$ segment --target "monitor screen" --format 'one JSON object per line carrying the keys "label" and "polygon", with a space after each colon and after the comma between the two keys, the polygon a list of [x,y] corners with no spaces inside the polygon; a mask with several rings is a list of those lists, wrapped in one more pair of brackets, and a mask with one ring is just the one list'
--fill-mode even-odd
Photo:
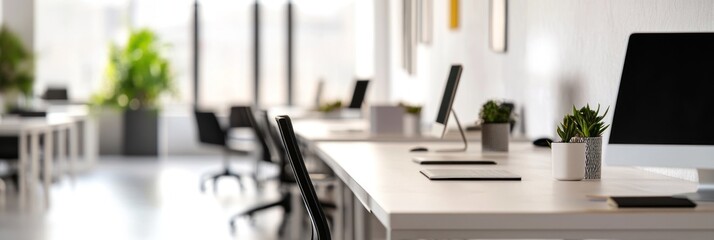
{"label": "monitor screen", "polygon": [[449,76],[447,81],[442,99],[437,116],[436,122],[441,124],[446,125],[450,114],[451,109],[459,82],[463,67],[460,65],[452,65],[450,71]]}
{"label": "monitor screen", "polygon": [[367,89],[369,82],[369,80],[358,80],[355,85],[355,87],[353,95],[350,104],[347,108],[356,109],[360,109],[364,101]]}
{"label": "monitor screen", "polygon": [[613,118],[610,140],[610,144],[708,145],[714,145],[714,33],[651,33],[649,34],[632,34],[629,41]]}

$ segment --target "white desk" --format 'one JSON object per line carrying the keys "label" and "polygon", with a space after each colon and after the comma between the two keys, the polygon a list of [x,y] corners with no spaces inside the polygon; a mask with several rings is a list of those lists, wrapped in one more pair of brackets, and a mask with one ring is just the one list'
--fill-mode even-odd
{"label": "white desk", "polygon": [[[696,191],[696,183],[672,178],[632,168],[614,167],[604,167],[602,181],[559,182],[551,177],[550,150],[546,148],[537,149],[529,143],[512,143],[510,153],[490,155],[499,164],[491,166],[461,165],[426,166],[413,163],[410,158],[418,154],[407,152],[415,143],[345,142],[315,142],[317,153],[387,230],[387,239],[510,238],[561,238],[574,239],[597,238],[634,239],[714,239],[714,203],[700,203],[696,209],[636,210],[619,210],[608,207],[605,202],[588,200],[586,194],[621,195],[666,195]],[[522,181],[508,182],[484,181],[431,181],[420,174],[419,170],[429,168],[481,168],[504,169],[522,176]],[[479,154],[479,144],[469,144],[472,154]],[[444,143],[431,145],[447,147]]]}
{"label": "white desk", "polygon": [[[327,141],[361,141],[384,142],[427,142],[450,141],[462,141],[460,134],[456,131],[448,131],[443,139],[430,136],[423,131],[421,135],[411,136],[400,134],[370,134],[369,121],[362,119],[298,119],[293,121],[294,130],[297,137],[301,140],[309,143]],[[467,139],[471,141],[478,141],[481,137],[481,131],[470,131],[466,133]]]}
{"label": "white desk", "polygon": [[[18,168],[19,190],[20,204],[26,203],[26,198],[33,199],[34,193],[31,188],[35,186],[35,181],[39,180],[39,158],[40,154],[39,143],[39,137],[44,134],[45,138],[44,149],[43,186],[45,201],[45,205],[49,206],[50,201],[49,190],[53,174],[53,132],[57,131],[58,135],[58,155],[62,163],[66,162],[66,156],[65,152],[66,140],[64,133],[69,131],[70,145],[70,172],[74,174],[74,168],[77,157],[77,137],[76,122],[72,117],[64,116],[51,115],[47,117],[35,118],[3,117],[0,121],[0,135],[7,136],[19,136],[19,159]],[[29,140],[30,146],[27,146]]]}

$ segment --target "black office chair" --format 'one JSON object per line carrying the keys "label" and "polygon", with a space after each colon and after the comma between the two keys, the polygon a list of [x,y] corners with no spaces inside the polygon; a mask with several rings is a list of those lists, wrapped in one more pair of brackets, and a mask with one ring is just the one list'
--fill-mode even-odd
{"label": "black office chair", "polygon": [[312,223],[312,240],[327,240],[331,239],[330,231],[327,219],[323,211],[305,165],[293,130],[291,121],[288,116],[280,116],[276,118],[285,150],[292,168],[303,199]]}
{"label": "black office chair", "polygon": [[195,116],[198,128],[199,140],[202,143],[221,147],[223,151],[223,169],[221,172],[202,177],[200,183],[200,188],[203,193],[205,190],[205,182],[209,180],[213,181],[214,192],[215,190],[216,192],[218,179],[224,177],[236,177],[240,187],[244,188],[241,175],[230,170],[229,161],[228,157],[232,153],[238,153],[246,156],[248,153],[244,151],[235,150],[228,147],[226,139],[227,135],[227,131],[222,128],[221,127],[216,116],[213,112],[203,112],[196,110],[195,112]]}
{"label": "black office chair", "polygon": [[55,87],[49,87],[49,89],[48,87],[42,96],[41,96],[43,100],[65,101],[69,100],[68,97],[68,92],[67,88]]}

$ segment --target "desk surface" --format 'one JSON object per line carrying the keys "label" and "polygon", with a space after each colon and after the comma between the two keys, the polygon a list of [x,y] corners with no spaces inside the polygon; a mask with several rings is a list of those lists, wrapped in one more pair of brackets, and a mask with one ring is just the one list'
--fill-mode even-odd
{"label": "desk surface", "polygon": [[66,116],[55,116],[51,115],[47,117],[3,117],[0,121],[0,135],[16,135],[20,133],[23,129],[27,130],[32,129],[42,129],[46,127],[50,127],[70,124],[74,122],[73,118]]}
{"label": "desk surface", "polygon": [[[461,141],[461,135],[456,131],[448,131],[443,139],[430,136],[424,130],[421,135],[409,136],[402,134],[370,134],[369,121],[362,119],[299,119],[293,121],[294,129],[295,133],[301,140],[309,142],[334,141],[363,141],[386,142],[427,142],[450,141]],[[478,141],[481,137],[481,131],[468,131],[466,134],[468,141]]]}
{"label": "desk surface", "polygon": [[[602,230],[614,230],[606,236],[622,237],[633,236],[616,230],[638,229],[638,237],[662,237],[660,230],[671,230],[673,234],[683,230],[704,234],[691,236],[710,236],[714,231],[714,203],[700,203],[696,209],[671,210],[626,210],[610,208],[604,201],[594,201],[587,198],[587,194],[640,196],[667,195],[696,191],[696,183],[668,177],[633,168],[621,167],[604,167],[602,181],[556,181],[551,174],[550,150],[546,148],[537,148],[528,143],[511,143],[511,151],[506,153],[480,154],[480,144],[470,144],[470,154],[495,160],[498,164],[490,166],[460,165],[425,166],[413,163],[411,157],[427,153],[416,154],[407,152],[415,143],[343,142],[324,142],[315,144],[317,153],[347,185],[361,202],[394,234],[404,231],[419,232],[436,236],[529,237],[566,237],[568,231],[579,231],[576,236],[604,236]],[[418,170],[438,168],[489,169],[504,169],[522,176],[522,181],[431,181],[420,174]],[[433,143],[432,146],[449,147],[455,144]],[[557,229],[561,235],[540,234]],[[440,230],[453,235],[438,235]],[[426,236],[405,234],[400,237]],[[581,233],[589,230],[591,235]]]}

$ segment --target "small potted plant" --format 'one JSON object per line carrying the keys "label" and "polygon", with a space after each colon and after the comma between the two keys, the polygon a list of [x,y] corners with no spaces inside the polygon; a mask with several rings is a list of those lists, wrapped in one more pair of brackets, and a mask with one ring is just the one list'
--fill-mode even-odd
{"label": "small potted plant", "polygon": [[334,101],[330,101],[320,104],[317,111],[322,113],[327,117],[339,117],[341,114],[342,105],[342,101],[340,100],[336,100]]}
{"label": "small potted plant", "polygon": [[411,105],[400,101],[399,106],[403,107],[405,111],[404,124],[405,129],[404,130],[405,135],[410,136],[417,136],[421,134],[421,115],[422,105]]}
{"label": "small potted plant", "polygon": [[34,78],[33,74],[34,68],[32,53],[26,48],[18,36],[6,26],[4,24],[0,29],[0,113],[20,107],[21,96],[28,98],[32,96]]}
{"label": "small potted plant", "polygon": [[576,136],[572,138],[571,142],[580,142],[585,143],[585,154],[586,158],[585,175],[584,179],[601,179],[602,152],[602,135],[609,126],[604,123],[603,121],[609,109],[609,106],[601,116],[599,104],[596,110],[591,109],[589,105],[586,106],[579,109],[573,107],[573,116],[576,127]]}
{"label": "small potted plant", "polygon": [[482,124],[482,149],[485,151],[508,151],[510,128],[510,123],[512,120],[512,107],[500,101],[490,100],[483,105],[479,114]]}
{"label": "small potted plant", "polygon": [[571,139],[577,134],[577,128],[574,117],[571,115],[565,115],[557,129],[557,133],[560,138],[560,141],[551,143],[552,165],[552,172],[554,179],[566,181],[578,181],[583,179],[585,174],[585,143],[577,142],[571,142]]}

